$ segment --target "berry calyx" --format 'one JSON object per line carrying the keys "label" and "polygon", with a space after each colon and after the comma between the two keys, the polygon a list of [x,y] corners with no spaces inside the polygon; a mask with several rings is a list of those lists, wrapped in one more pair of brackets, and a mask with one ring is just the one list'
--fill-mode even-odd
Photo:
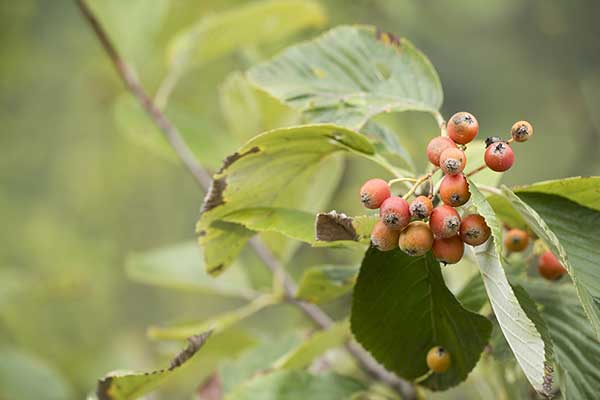
{"label": "berry calyx", "polygon": [[494,171],[498,172],[502,172],[507,170],[511,168],[514,162],[514,153],[511,147],[505,142],[496,142],[487,147],[484,157],[485,164]]}
{"label": "berry calyx", "polygon": [[441,153],[446,149],[456,147],[456,144],[450,138],[441,136],[437,136],[430,141],[427,146],[426,151],[427,156],[430,162],[435,166],[439,166]]}
{"label": "berry calyx", "polygon": [[371,244],[379,250],[384,252],[393,250],[398,247],[398,243],[399,231],[392,230],[386,225],[381,221],[377,221],[371,233]]}
{"label": "berry calyx", "polygon": [[435,238],[432,247],[432,252],[435,258],[439,261],[445,264],[454,264],[461,260],[464,253],[464,245],[462,241],[458,235],[455,235],[448,238]]}
{"label": "berry calyx", "polygon": [[432,212],[429,222],[431,230],[436,238],[447,238],[455,235],[459,232],[461,220],[459,214],[453,207],[446,205],[442,205],[435,208]]}
{"label": "berry calyx", "polygon": [[490,146],[490,145],[494,143],[503,141],[504,140],[500,137],[496,136],[492,136],[485,139],[485,144],[486,148]]}
{"label": "berry calyx", "polygon": [[408,202],[401,197],[393,196],[388,198],[381,204],[380,213],[381,221],[389,227],[390,229],[399,231],[406,227],[410,220],[410,214]]}
{"label": "berry calyx", "polygon": [[511,132],[512,138],[517,142],[524,142],[528,140],[533,134],[533,127],[529,122],[525,121],[519,121],[512,125]]}
{"label": "berry calyx", "polygon": [[417,219],[424,219],[430,216],[433,209],[433,205],[431,199],[425,196],[417,196],[410,204],[409,209],[411,217]]}
{"label": "berry calyx", "polygon": [[446,204],[455,207],[463,205],[470,199],[469,185],[465,176],[462,173],[457,175],[445,175],[440,184],[439,192],[441,200]]}
{"label": "berry calyx", "polygon": [[419,221],[412,221],[400,234],[398,244],[401,250],[410,256],[421,256],[427,253],[432,247],[434,239],[433,235],[429,227],[425,222]]}
{"label": "berry calyx", "polygon": [[491,234],[491,231],[485,222],[484,218],[480,215],[476,214],[471,214],[462,219],[460,227],[460,236],[463,242],[473,246],[481,245],[487,241]]}
{"label": "berry calyx", "polygon": [[504,244],[507,250],[514,252],[520,252],[527,248],[529,241],[529,236],[527,232],[520,229],[515,228],[510,230],[505,234],[504,239]]}
{"label": "berry calyx", "polygon": [[557,258],[552,252],[548,250],[541,254],[538,260],[538,271],[542,277],[548,280],[557,280],[567,273],[567,271]]}
{"label": "berry calyx", "polygon": [[471,114],[467,112],[458,112],[451,117],[447,125],[448,136],[455,142],[461,144],[466,144],[472,141],[478,133],[479,127],[477,119]]}
{"label": "berry calyx", "polygon": [[451,359],[450,355],[444,348],[440,346],[436,346],[429,350],[426,359],[426,363],[430,370],[437,373],[441,373],[446,372],[450,368],[451,364]]}
{"label": "berry calyx", "polygon": [[439,166],[445,174],[451,175],[455,175],[461,173],[464,169],[467,163],[465,152],[457,148],[448,148],[440,154]]}
{"label": "berry calyx", "polygon": [[391,196],[391,192],[389,186],[385,180],[379,179],[370,179],[364,183],[360,190],[360,198],[363,205],[367,208],[371,209],[375,209],[379,208],[384,201]]}

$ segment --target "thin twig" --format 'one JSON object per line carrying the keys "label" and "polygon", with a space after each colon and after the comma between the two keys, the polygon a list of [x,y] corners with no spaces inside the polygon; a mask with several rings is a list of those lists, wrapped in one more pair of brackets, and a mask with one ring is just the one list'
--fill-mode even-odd
{"label": "thin twig", "polygon": [[[115,67],[125,85],[142,106],[152,120],[161,130],[169,142],[174,151],[202,189],[207,190],[212,180],[211,174],[199,164],[178,130],[153,102],[146,92],[133,70],[121,57],[112,43],[102,26],[84,0],[75,0],[82,14],[93,30]],[[296,285],[293,280],[286,272],[283,267],[270,251],[256,236],[250,240],[250,244],[253,249],[273,274],[281,280],[285,295],[289,302],[297,306],[321,328],[327,328],[333,323],[332,319],[316,305],[300,301],[295,299]],[[415,388],[409,383],[388,372],[375,361],[367,352],[354,342],[348,342],[347,347],[349,351],[372,377],[386,383],[395,389],[406,399],[415,399]]]}
{"label": "thin twig", "polygon": [[447,136],[447,124],[441,113],[437,111],[436,111],[432,113],[432,114],[436,120],[437,123],[440,129],[440,135],[443,136]]}
{"label": "thin twig", "polygon": [[486,166],[488,165],[484,164],[476,168],[465,174],[468,177],[470,177],[483,170],[488,167]]}
{"label": "thin twig", "polygon": [[411,195],[415,193],[419,186],[432,177],[439,168],[435,167],[428,173],[418,178],[414,184],[407,193],[403,195],[403,199],[408,199]]}

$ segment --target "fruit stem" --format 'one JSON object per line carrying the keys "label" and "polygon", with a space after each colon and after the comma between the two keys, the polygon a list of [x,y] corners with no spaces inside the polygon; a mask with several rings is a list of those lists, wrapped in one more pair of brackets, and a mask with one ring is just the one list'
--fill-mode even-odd
{"label": "fruit stem", "polygon": [[485,169],[487,166],[486,164],[482,164],[482,165],[469,172],[466,174],[465,175],[466,177],[470,177],[475,174]]}
{"label": "fruit stem", "polygon": [[411,195],[413,195],[420,185],[427,180],[430,179],[437,170],[439,170],[439,167],[435,167],[432,171],[422,176],[416,180],[414,184],[406,194],[402,196],[404,199],[408,199]]}
{"label": "fruit stem", "polygon": [[437,111],[436,111],[432,113],[432,114],[436,120],[440,129],[440,136],[447,136],[447,127],[446,122],[442,115]]}
{"label": "fruit stem", "polygon": [[392,187],[391,186],[395,183],[402,182],[413,182],[413,183],[417,181],[417,179],[413,178],[396,178],[389,181],[388,182],[388,186]]}

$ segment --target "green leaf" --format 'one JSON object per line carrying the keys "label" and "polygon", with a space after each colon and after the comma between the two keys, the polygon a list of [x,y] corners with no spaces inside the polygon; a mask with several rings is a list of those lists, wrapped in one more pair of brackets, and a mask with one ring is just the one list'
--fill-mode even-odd
{"label": "green leaf", "polygon": [[305,270],[299,283],[299,287],[296,296],[298,299],[318,304],[331,301],[351,291],[357,276],[358,268],[344,266],[326,265],[315,266]]}
{"label": "green leaf", "polygon": [[426,355],[431,348],[439,345],[447,349],[452,356],[452,366],[445,374],[433,374],[420,383],[433,390],[442,390],[456,385],[464,381],[477,362],[490,337],[491,323],[485,318],[462,307],[445,285],[438,262],[434,260],[430,253],[422,257],[411,257],[398,250],[382,252],[370,247],[363,261],[354,291],[351,321],[352,331],[358,341],[381,363],[390,371],[409,380],[414,380],[427,374]]}
{"label": "green leaf", "polygon": [[600,258],[600,247],[597,239],[600,234],[600,212],[580,205],[563,197],[541,193],[520,193],[519,198],[505,186],[502,191],[529,226],[549,247],[567,269],[576,289],[578,295],[584,309],[589,318],[599,340],[600,340],[600,274],[596,260]]}
{"label": "green leaf", "polygon": [[301,342],[297,334],[287,334],[282,336],[278,335],[262,342],[245,352],[240,356],[234,359],[223,362],[219,369],[219,374],[221,378],[224,393],[229,393],[236,387],[242,384],[260,371],[269,369],[274,362],[298,346]]}
{"label": "green leaf", "polygon": [[238,387],[235,391],[225,397],[225,400],[295,400],[305,398],[313,400],[347,400],[353,393],[366,389],[363,384],[351,378],[331,373],[313,375],[305,371],[287,370],[259,376]]}
{"label": "green leaf", "polygon": [[406,149],[401,145],[396,134],[389,128],[386,125],[372,121],[368,121],[360,131],[373,140],[374,140],[377,151],[381,154],[393,164],[403,169],[401,174],[405,177],[413,177],[416,169],[413,159]]}
{"label": "green leaf", "polygon": [[245,76],[238,70],[229,75],[220,87],[219,96],[221,110],[231,133],[244,142],[259,133],[280,127],[293,125],[298,123],[299,116],[297,112],[282,104],[272,97],[261,91],[249,83]]}
{"label": "green leaf", "polygon": [[270,295],[262,295],[250,302],[239,308],[212,317],[204,321],[181,324],[163,327],[153,326],[148,329],[148,336],[152,339],[167,340],[174,340],[183,339],[189,336],[195,332],[209,330],[215,334],[219,334],[244,319],[249,317],[267,307],[277,303],[277,299]]}
{"label": "green leaf", "polygon": [[[465,152],[467,163],[466,171],[470,171],[478,167],[484,163],[484,156],[486,148],[484,140],[474,140],[467,145]],[[481,184],[496,187],[502,178],[503,173],[496,172],[488,168],[485,168],[472,177],[470,179],[477,184]]]}
{"label": "green leaf", "polygon": [[38,400],[41,399],[54,400],[60,400],[73,398],[74,394],[68,382],[55,367],[49,364],[44,360],[33,355],[16,349],[4,346],[0,348],[0,352],[2,359],[0,363],[0,399]]}
{"label": "green leaf", "polygon": [[585,314],[577,300],[577,296],[573,288],[565,285],[557,285],[553,283],[542,282],[538,281],[526,282],[525,287],[535,300],[542,305],[541,312],[549,328],[554,344],[556,355],[556,359],[562,372],[561,377],[561,393],[564,399],[595,399],[600,391],[600,371],[597,366],[600,365],[600,347],[597,343],[595,333],[589,324]]}
{"label": "green leaf", "polygon": [[359,130],[371,117],[384,112],[415,110],[436,113],[442,102],[442,89],[437,73],[427,58],[406,39],[376,31],[374,27],[358,26],[340,26],[311,41],[290,47],[272,60],[254,67],[248,73],[250,81],[291,107],[301,110],[308,121],[335,123]]}
{"label": "green leaf", "polygon": [[273,368],[278,369],[301,369],[309,366],[315,358],[319,357],[329,349],[343,345],[346,341],[350,339],[350,334],[348,320],[337,322],[325,330],[317,331],[299,345],[281,357],[273,364]]}
{"label": "green leaf", "polygon": [[235,264],[223,274],[225,279],[216,280],[206,274],[203,268],[203,260],[202,253],[195,242],[191,241],[142,252],[128,254],[126,261],[126,269],[128,277],[134,281],[155,286],[231,296],[249,298],[255,295],[247,275],[239,264]]}
{"label": "green leaf", "polygon": [[[344,153],[357,154],[377,162],[380,161],[372,144],[361,134],[333,125],[307,125],[295,127],[278,129],[264,133],[251,140],[237,152],[227,158],[220,171],[214,175],[213,182],[204,202],[202,215],[197,225],[197,230],[200,234],[200,243],[204,248],[206,267],[209,272],[215,274],[221,271],[235,258],[250,235],[248,230],[239,225],[224,222],[228,215],[248,209],[266,208],[283,208],[309,211],[323,202],[324,194],[331,194],[337,184],[341,171],[341,161],[335,156]],[[233,229],[236,225],[243,230],[234,239],[226,240],[228,230]],[[288,230],[296,228],[288,226]]]}
{"label": "green leaf", "polygon": [[326,15],[323,9],[317,2],[310,0],[267,0],[265,1],[255,1],[245,5],[238,6],[227,11],[203,17],[197,24],[178,33],[169,44],[168,51],[170,64],[181,65],[189,63],[192,67],[227,54],[242,47],[259,43],[265,43],[280,40],[305,28],[322,26],[326,21]]}
{"label": "green leaf", "polygon": [[561,196],[566,198],[581,205],[595,210],[600,211],[600,192],[598,189],[600,186],[600,177],[596,176],[590,177],[572,177],[563,179],[540,182],[525,186],[513,188],[514,193],[521,193],[532,192],[550,194]]}
{"label": "green leaf", "polygon": [[210,335],[210,331],[204,333],[192,336],[188,338],[188,346],[173,358],[168,368],[150,372],[116,372],[110,373],[99,380],[96,393],[99,400],[126,400],[138,398],[154,390],[167,380],[173,373],[177,369],[185,365],[188,360],[193,357],[204,344]]}
{"label": "green leaf", "polygon": [[492,231],[492,238],[484,244],[473,249],[476,255],[489,299],[493,310],[501,329],[521,368],[534,389],[541,393],[549,393],[546,382],[551,379],[551,374],[545,367],[551,363],[552,343],[546,340],[536,325],[537,314],[535,309],[524,309],[521,303],[528,304],[525,294],[521,294],[521,300],[516,295],[507,278],[503,265],[505,261],[500,256],[502,252],[502,229],[491,206],[479,191],[474,183],[470,181],[471,200]]}

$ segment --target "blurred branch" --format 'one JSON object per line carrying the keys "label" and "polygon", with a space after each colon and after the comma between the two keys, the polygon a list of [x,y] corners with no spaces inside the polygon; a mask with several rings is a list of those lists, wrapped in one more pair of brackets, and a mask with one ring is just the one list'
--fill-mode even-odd
{"label": "blurred branch", "polygon": [[[174,151],[202,189],[208,190],[212,181],[211,174],[198,163],[194,155],[185,142],[180,132],[162,112],[148,95],[133,70],[121,57],[100,23],[84,0],[75,0],[83,16],[89,24],[109,57],[126,87],[139,102],[151,119],[164,134]],[[321,328],[327,328],[333,323],[332,319],[322,310],[318,306],[295,299],[295,295],[297,287],[295,283],[269,249],[255,236],[250,241],[251,247],[270,270],[282,282],[285,298],[292,304],[297,306]],[[401,379],[387,371],[381,366],[363,349],[356,342],[349,342],[346,347],[359,363],[372,377],[388,384],[400,393],[404,399],[415,399],[415,392],[413,386],[408,382]]]}

